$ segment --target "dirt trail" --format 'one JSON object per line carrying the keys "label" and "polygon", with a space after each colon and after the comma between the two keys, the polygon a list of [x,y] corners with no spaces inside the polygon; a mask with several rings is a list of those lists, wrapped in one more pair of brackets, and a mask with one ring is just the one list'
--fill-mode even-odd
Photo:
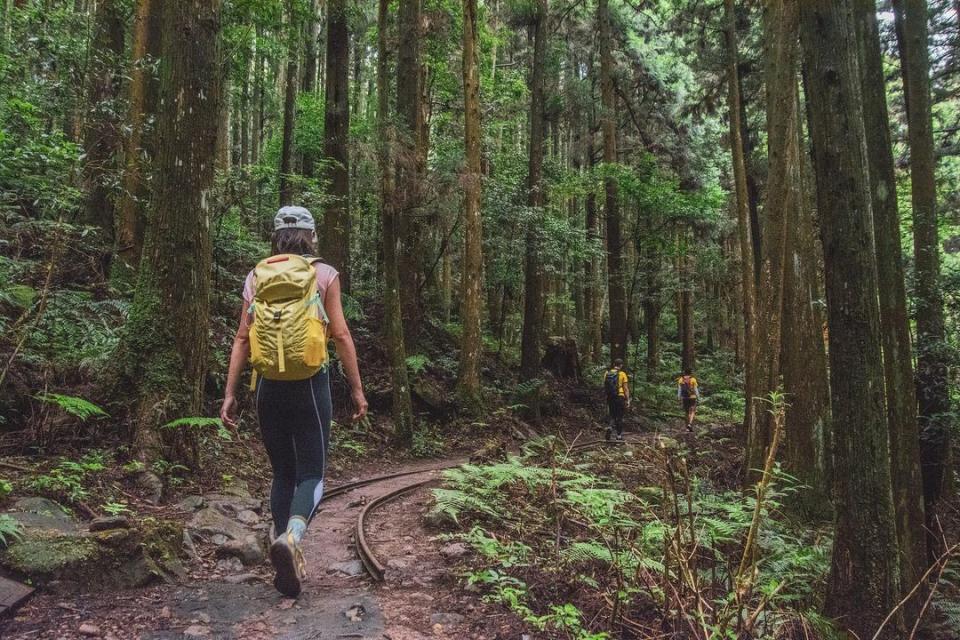
{"label": "dirt trail", "polygon": [[[406,640],[461,637],[466,627],[462,598],[477,599],[461,591],[439,552],[442,544],[431,539],[432,534],[421,527],[421,515],[428,502],[428,488],[421,489],[394,503],[388,503],[368,517],[368,535],[381,560],[389,562],[385,585],[376,586],[363,570],[353,546],[354,525],[362,506],[376,497],[410,483],[440,475],[428,472],[384,481],[324,500],[303,544],[309,570],[303,593],[296,601],[281,597],[274,589],[268,563],[244,574],[113,593],[105,592],[68,596],[49,593],[37,595],[0,628],[2,638],[79,638],[90,637],[155,640],[189,638],[322,640],[344,638],[363,640]],[[388,472],[428,469],[462,460],[436,461],[382,470]],[[495,635],[474,634],[473,638],[491,638]],[[475,610],[483,604],[474,601],[468,605]]]}

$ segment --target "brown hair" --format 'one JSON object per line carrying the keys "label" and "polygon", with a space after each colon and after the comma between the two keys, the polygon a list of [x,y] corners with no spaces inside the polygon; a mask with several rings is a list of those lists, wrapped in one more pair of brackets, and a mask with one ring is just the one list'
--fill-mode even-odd
{"label": "brown hair", "polygon": [[317,250],[313,230],[292,228],[283,228],[273,232],[271,239],[271,255],[286,254],[292,254],[310,256],[316,256]]}

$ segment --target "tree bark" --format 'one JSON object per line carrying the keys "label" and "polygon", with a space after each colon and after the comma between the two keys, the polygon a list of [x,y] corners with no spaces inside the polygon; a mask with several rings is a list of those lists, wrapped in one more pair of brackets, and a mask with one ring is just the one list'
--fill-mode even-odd
{"label": "tree bark", "polygon": [[[545,122],[545,74],[548,32],[547,25],[549,13],[548,0],[537,0],[533,29],[534,47],[530,80],[531,99],[528,174],[527,182],[529,207],[537,209],[536,220],[540,219],[546,200],[545,186],[542,175],[544,152]],[[528,380],[537,376],[540,368],[543,321],[543,293],[544,281],[538,224],[530,220],[526,232],[524,272],[524,301],[520,374],[522,379]]]}
{"label": "tree bark", "polygon": [[753,345],[755,330],[755,276],[754,253],[750,215],[744,145],[741,122],[741,107],[738,68],[738,54],[734,0],[724,0],[727,50],[727,78],[730,144],[733,169],[740,255],[741,296],[743,305],[745,401],[744,433],[748,434],[753,430],[754,416],[750,409],[754,395],[755,384],[754,380]]}
{"label": "tree bark", "polygon": [[[886,89],[876,8],[873,0],[856,0],[855,7],[858,32],[861,46],[861,72],[877,264],[888,421],[890,435],[891,471],[899,550],[902,597],[917,584],[925,570],[924,509],[920,461],[916,390],[914,386],[911,340],[906,295],[898,204],[886,96]],[[919,612],[921,597],[906,603],[904,619],[915,619]]]}
{"label": "tree bark", "polygon": [[396,165],[396,196],[398,211],[398,231],[401,243],[398,264],[403,311],[403,323],[406,345],[416,345],[422,327],[423,307],[420,293],[422,276],[419,235],[424,231],[417,224],[420,202],[420,174],[418,164],[418,145],[423,126],[421,104],[421,0],[399,0],[399,42],[396,71],[398,80],[396,105],[397,119],[396,154],[394,158]]}
{"label": "tree bark", "polygon": [[389,107],[388,12],[390,0],[378,0],[377,71],[377,123],[379,138],[378,158],[381,183],[381,196],[382,242],[384,270],[384,324],[389,354],[390,372],[392,387],[392,410],[397,440],[408,444],[412,442],[414,420],[407,371],[401,303],[401,284],[398,271],[398,256],[400,243],[395,193],[393,149],[393,128],[390,123]]}
{"label": "tree bark", "polygon": [[[210,219],[219,109],[221,97],[218,39],[221,3],[215,0],[186,0],[163,5],[160,96],[178,96],[179,100],[164,100],[159,105],[156,166],[150,227],[147,231],[135,294],[121,346],[125,396],[135,398],[133,444],[139,458],[147,463],[160,459],[161,426],[172,419],[201,415],[209,340],[208,331],[211,255]],[[176,459],[196,462],[195,437],[189,428],[171,431]]]}
{"label": "tree bark", "polygon": [[920,0],[894,0],[894,7],[908,124],[908,138],[910,150],[911,196],[914,244],[917,352],[916,389],[919,411],[923,487],[928,519],[933,516],[935,505],[941,497],[948,476],[950,404],[946,355],[943,299],[940,284],[940,254],[938,220],[936,205],[936,162],[932,125],[929,74],[930,69],[928,45],[927,2]]}
{"label": "tree bark", "polygon": [[[627,359],[627,313],[623,266],[623,244],[617,179],[609,174],[604,180],[605,198],[604,212],[607,226],[606,245],[608,264],[608,281],[610,325],[610,359]],[[603,159],[608,172],[617,161],[616,138],[616,108],[612,77],[613,71],[611,19],[607,0],[599,0],[597,18],[599,26],[600,74],[602,108],[601,113],[601,126],[603,138]]]}
{"label": "tree bark", "polygon": [[785,468],[808,488],[798,494],[794,503],[808,517],[826,517],[830,515],[829,487],[830,423],[829,376],[823,330],[824,318],[820,303],[821,293],[819,269],[820,257],[815,237],[813,191],[814,187],[807,168],[807,157],[802,151],[805,147],[799,100],[799,92],[795,91],[797,122],[794,132],[798,139],[798,201],[793,222],[787,223],[787,262],[784,275],[783,329],[781,343],[783,382],[789,406],[785,418],[786,441]]}
{"label": "tree bark", "polygon": [[[281,145],[279,175],[279,206],[292,204],[295,195],[292,181],[293,167],[293,156],[296,102],[298,83],[298,77],[297,73],[300,39],[292,35],[288,39],[288,43],[283,110],[283,125]],[[296,10],[293,0],[289,0],[287,9],[288,17],[287,28],[296,33]]]}
{"label": "tree bark", "polygon": [[351,232],[350,207],[349,126],[350,122],[349,99],[349,39],[347,5],[346,0],[327,0],[326,82],[325,103],[324,154],[326,158],[325,173],[330,186],[329,199],[325,210],[324,227],[321,238],[324,259],[340,271],[344,290],[350,292],[350,252]]}
{"label": "tree bark", "polygon": [[[84,143],[85,159],[83,170],[87,194],[85,209],[85,219],[87,223],[100,229],[108,246],[113,246],[115,239],[115,224],[116,210],[114,194],[110,184],[116,172],[117,157],[121,150],[116,101],[119,95],[121,80],[121,61],[124,51],[124,19],[121,3],[116,0],[102,0],[97,5],[92,35],[87,92],[89,114],[85,121]],[[105,264],[109,264],[109,256],[105,256]]]}
{"label": "tree bark", "polygon": [[[872,637],[887,614],[899,602],[898,549],[892,500],[878,296],[866,147],[858,63],[858,46],[850,3],[837,3],[830,0],[805,0],[801,4],[801,35],[806,73],[821,237],[824,252],[829,330],[829,353],[836,467],[843,470],[834,477],[836,524],[833,555],[825,602],[825,612],[863,639]],[[895,629],[887,627],[881,638],[896,638]]]}
{"label": "tree bark", "polygon": [[152,155],[153,143],[145,128],[148,117],[156,113],[158,90],[158,79],[149,66],[158,59],[161,37],[160,28],[162,9],[154,5],[152,0],[139,0],[136,6],[132,44],[132,54],[128,98],[129,103],[127,123],[130,131],[125,150],[125,170],[123,178],[123,191],[119,208],[116,244],[117,256],[129,269],[136,269],[141,256],[145,226],[144,203],[147,189],[143,178],[145,166]]}
{"label": "tree bark", "polygon": [[478,58],[477,0],[463,0],[463,63],[465,170],[462,179],[464,194],[464,248],[463,253],[460,319],[463,327],[462,332],[458,381],[460,396],[470,404],[479,405],[481,389],[480,384],[481,332],[481,294],[483,259],[482,251],[481,192],[481,135]]}
{"label": "tree bark", "polygon": [[771,0],[765,4],[763,18],[765,47],[768,149],[768,181],[766,202],[761,230],[762,235],[760,279],[756,304],[759,317],[763,319],[762,331],[758,326],[753,342],[754,391],[746,410],[753,415],[747,437],[745,476],[750,484],[757,479],[766,459],[774,425],[767,401],[771,394],[780,388],[781,366],[780,362],[784,296],[784,275],[786,259],[788,226],[797,224],[800,205],[800,165],[796,82],[797,54],[798,6],[795,0]]}

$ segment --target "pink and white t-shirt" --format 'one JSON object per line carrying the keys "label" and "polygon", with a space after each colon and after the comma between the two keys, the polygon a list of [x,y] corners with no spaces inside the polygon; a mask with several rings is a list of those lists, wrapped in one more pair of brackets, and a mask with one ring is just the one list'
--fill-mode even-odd
{"label": "pink and white t-shirt", "polygon": [[[328,264],[321,262],[315,262],[314,267],[316,272],[317,288],[321,300],[326,304],[325,294],[330,286],[339,275],[338,271]],[[253,302],[255,282],[255,273],[252,269],[246,277],[243,289],[243,294],[244,309],[248,309]],[[245,321],[248,325],[252,320],[249,314],[244,314]]]}

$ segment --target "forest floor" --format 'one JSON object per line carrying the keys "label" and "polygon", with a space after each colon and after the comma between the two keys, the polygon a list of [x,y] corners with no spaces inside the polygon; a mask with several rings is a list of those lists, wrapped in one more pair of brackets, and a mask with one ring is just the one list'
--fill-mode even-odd
{"label": "forest floor", "polygon": [[[465,585],[460,565],[466,552],[465,546],[442,541],[423,519],[432,502],[429,488],[423,488],[382,506],[368,518],[367,539],[387,566],[384,583],[373,584],[357,558],[352,534],[358,513],[367,502],[413,480],[437,477],[433,472],[418,475],[380,482],[324,501],[304,543],[309,570],[303,593],[296,601],[281,596],[274,590],[269,562],[255,557],[245,564],[239,558],[224,554],[210,530],[202,527],[207,511],[216,510],[231,517],[232,524],[218,523],[229,534],[233,527],[242,527],[265,542],[269,518],[266,479],[253,486],[242,483],[216,491],[182,497],[175,507],[162,512],[192,531],[195,542],[179,578],[142,588],[85,592],[73,583],[52,584],[35,595],[10,618],[0,622],[2,638],[116,638],[170,639],[188,637],[262,639],[351,638],[377,640],[415,640],[423,638],[517,639],[545,635],[525,635],[527,626],[503,606],[485,603],[477,589]],[[335,463],[330,486],[356,479],[404,471],[435,468],[465,461],[463,450],[441,458],[397,461],[382,459]],[[590,424],[585,432],[577,428],[591,412],[577,411],[548,421],[550,431],[563,433],[566,439],[594,440],[603,433],[598,424]],[[653,432],[628,435],[629,447],[654,447]],[[638,430],[641,421],[630,421]]]}

